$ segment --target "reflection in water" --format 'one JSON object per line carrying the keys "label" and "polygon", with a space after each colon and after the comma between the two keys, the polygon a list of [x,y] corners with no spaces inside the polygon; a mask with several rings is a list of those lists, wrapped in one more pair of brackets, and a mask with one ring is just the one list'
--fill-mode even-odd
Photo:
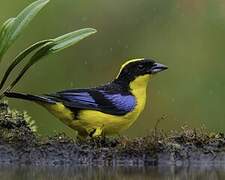
{"label": "reflection in water", "polygon": [[172,166],[158,167],[101,167],[23,167],[9,167],[11,166],[5,167],[5,166],[1,168],[0,174],[1,180],[12,179],[20,180],[33,179],[39,179],[37,180],[46,179],[62,180],[64,179],[68,180],[73,179],[97,179],[95,180],[103,179],[112,180],[119,179],[127,180],[133,179],[137,180],[138,179],[171,179],[183,179],[181,180],[189,179],[187,180],[194,179],[214,179],[212,180],[221,179],[225,179],[225,167],[218,166],[209,167],[211,166],[203,167],[196,166],[186,167],[176,167]]}

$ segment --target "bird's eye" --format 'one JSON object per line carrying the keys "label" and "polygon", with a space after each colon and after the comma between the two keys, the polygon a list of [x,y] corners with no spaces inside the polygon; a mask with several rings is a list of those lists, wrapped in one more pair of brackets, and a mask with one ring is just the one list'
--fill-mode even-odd
{"label": "bird's eye", "polygon": [[143,64],[139,64],[138,67],[138,69],[143,70],[145,66]]}

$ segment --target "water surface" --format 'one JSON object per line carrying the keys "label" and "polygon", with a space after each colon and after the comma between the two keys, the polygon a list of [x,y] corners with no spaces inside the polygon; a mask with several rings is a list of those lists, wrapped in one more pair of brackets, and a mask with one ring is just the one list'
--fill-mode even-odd
{"label": "water surface", "polygon": [[19,167],[12,167],[8,166],[1,167],[0,174],[1,180],[25,180],[36,179],[40,180],[45,179],[52,180],[50,179],[59,180],[81,179],[90,180],[97,180],[101,179],[114,180],[120,179],[125,180],[136,180],[140,179],[144,180],[151,179],[158,180],[156,179],[165,180],[171,180],[175,179],[190,180],[195,179],[202,180],[211,179],[215,180],[220,179],[225,179],[225,167],[217,165],[219,166],[202,166],[178,167],[172,166],[150,167],[31,167],[27,166]]}

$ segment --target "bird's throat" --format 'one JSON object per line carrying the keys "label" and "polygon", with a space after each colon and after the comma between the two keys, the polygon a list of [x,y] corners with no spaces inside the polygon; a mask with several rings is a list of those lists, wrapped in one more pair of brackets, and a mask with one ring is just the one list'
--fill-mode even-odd
{"label": "bird's throat", "polygon": [[143,91],[147,92],[146,91],[150,77],[151,76],[147,74],[147,75],[140,76],[136,78],[132,81],[130,82],[129,86],[132,91]]}
{"label": "bird's throat", "polygon": [[129,86],[133,95],[136,97],[138,111],[140,111],[141,112],[144,108],[146,100],[146,92],[148,84],[150,77],[150,75],[142,75],[144,76],[140,76],[136,78],[136,79],[131,82],[130,82]]}

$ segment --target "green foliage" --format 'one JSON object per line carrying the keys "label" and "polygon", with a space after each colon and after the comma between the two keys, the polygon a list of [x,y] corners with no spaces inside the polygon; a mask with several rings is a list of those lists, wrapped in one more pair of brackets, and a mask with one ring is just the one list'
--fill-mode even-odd
{"label": "green foliage", "polygon": [[43,40],[45,41],[41,41],[32,45],[20,53],[19,54],[19,55],[15,57],[15,58],[9,67],[4,75],[0,84],[0,89],[2,88],[7,79],[14,68],[15,67],[25,58],[32,52],[41,46],[48,42],[50,42],[50,40]]}
{"label": "green foliage", "polygon": [[22,113],[15,110],[11,110],[6,102],[2,103],[0,103],[0,134],[1,140],[10,142],[14,141],[19,142],[17,141],[25,143],[26,142],[31,142],[35,140],[35,133],[37,128],[34,121],[33,122],[27,114],[26,112]]}
{"label": "green foliage", "polygon": [[85,28],[66,34],[61,36],[54,39],[53,38],[54,45],[49,49],[49,53],[54,53],[60,51],[73,45],[77,43],[83,39],[97,32],[95,29],[91,28]]}
{"label": "green foliage", "polygon": [[8,49],[21,34],[28,25],[38,13],[49,1],[50,0],[39,0],[31,4],[20,13],[17,17],[8,19],[3,25],[1,30],[0,39],[0,62],[1,60],[1,59],[4,54]]}
{"label": "green foliage", "polygon": [[[46,56],[60,51],[73,45],[74,45],[83,39],[97,32],[94,28],[85,28],[83,29],[77,30],[61,36],[54,39],[43,40],[32,45],[24,50],[15,57],[11,64],[6,71],[4,75],[0,84],[0,90],[3,88],[8,78],[17,65],[21,63],[28,55],[31,55],[30,59],[24,66],[21,70],[16,78],[4,89],[0,98],[4,97],[4,92],[12,89],[18,82],[23,76],[29,68],[41,59]],[[8,49],[14,42],[29,23],[37,14],[50,0],[38,0],[30,5],[26,8],[15,18],[11,18],[4,23],[0,32],[0,63],[3,56]]]}

